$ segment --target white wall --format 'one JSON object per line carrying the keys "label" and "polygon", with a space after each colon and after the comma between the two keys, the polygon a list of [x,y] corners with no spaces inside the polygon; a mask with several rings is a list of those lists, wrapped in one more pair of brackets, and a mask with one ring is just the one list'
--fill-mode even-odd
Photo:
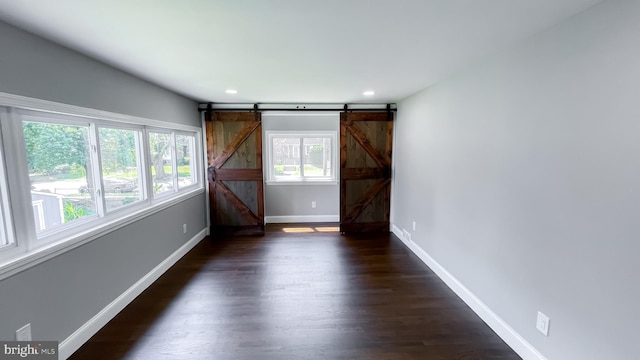
{"label": "white wall", "polygon": [[[392,215],[395,226],[412,232],[412,240],[549,360],[634,359],[640,355],[640,260],[640,118],[640,1],[609,0],[485,62],[400,102],[396,130]],[[548,338],[535,330],[536,311],[540,310],[552,319]],[[416,231],[411,231],[411,221],[417,221]]]}
{"label": "white wall", "polygon": [[[319,222],[338,221],[339,217],[339,184],[310,185],[265,185],[265,215],[268,222]],[[339,134],[339,113],[292,113],[287,115],[263,113],[263,131],[335,131]],[[264,143],[263,154],[267,154],[267,137],[263,135]],[[311,201],[316,201],[316,208],[311,207]],[[337,144],[334,151],[339,151]]]}

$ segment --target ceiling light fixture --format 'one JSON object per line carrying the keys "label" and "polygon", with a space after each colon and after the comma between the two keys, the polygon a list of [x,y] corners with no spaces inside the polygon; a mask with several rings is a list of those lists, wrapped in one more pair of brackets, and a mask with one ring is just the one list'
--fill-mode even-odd
{"label": "ceiling light fixture", "polygon": [[369,90],[368,91],[364,91],[363,94],[365,96],[371,96],[375,95],[375,91]]}
{"label": "ceiling light fixture", "polygon": [[237,94],[238,92],[238,90],[232,89],[227,89],[225,92],[228,94]]}

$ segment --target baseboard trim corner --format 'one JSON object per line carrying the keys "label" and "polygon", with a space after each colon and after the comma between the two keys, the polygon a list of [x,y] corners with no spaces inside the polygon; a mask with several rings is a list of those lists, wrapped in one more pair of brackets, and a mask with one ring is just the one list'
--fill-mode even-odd
{"label": "baseboard trim corner", "polygon": [[494,312],[475,295],[441,265],[413,241],[405,238],[401,229],[392,223],[391,227],[392,233],[397,237],[428,267],[452,290],[510,347],[525,360],[547,360],[547,358],[543,355]]}
{"label": "baseboard trim corner", "polygon": [[173,253],[114,300],[68,337],[60,343],[58,355],[60,359],[67,359],[87,341],[122,310],[155,281],[188,252],[207,236],[207,229],[203,229]]}

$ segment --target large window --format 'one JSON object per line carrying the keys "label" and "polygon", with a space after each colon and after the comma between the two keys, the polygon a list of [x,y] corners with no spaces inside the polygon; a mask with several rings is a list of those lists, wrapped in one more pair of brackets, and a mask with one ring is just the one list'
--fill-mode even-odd
{"label": "large window", "polygon": [[172,192],[174,189],[174,160],[172,148],[172,138],[171,133],[157,132],[149,132],[149,139],[151,159],[151,170],[154,194],[159,194],[167,192]]}
{"label": "large window", "polygon": [[98,136],[100,145],[102,180],[102,187],[104,194],[106,210],[110,211],[144,199],[144,193],[140,185],[143,184],[142,176],[143,172],[140,166],[141,152],[141,134],[140,130],[123,129],[100,127]]}
{"label": "large window", "polygon": [[190,187],[197,183],[197,176],[196,160],[194,156],[196,152],[196,138],[193,134],[177,133],[171,133],[152,131],[149,134],[149,141],[151,161],[151,169],[153,188],[153,192],[158,195],[175,191]]}
{"label": "large window", "polygon": [[196,127],[168,124],[156,121],[50,103],[41,101],[42,108],[53,107],[51,111],[32,110],[39,100],[30,99],[24,101],[26,109],[0,106],[0,255],[0,266],[17,257],[23,257],[25,253],[48,251],[44,245],[80,241],[100,232],[109,231],[113,227],[149,213],[158,206],[168,206],[177,200],[203,191],[201,150],[200,129]]}
{"label": "large window", "polygon": [[270,132],[266,133],[268,141],[267,150],[267,178],[269,183],[306,183],[310,182],[323,183],[334,183],[336,179],[336,132]]}
{"label": "large window", "polygon": [[196,143],[195,136],[191,135],[180,134],[176,136],[176,147],[178,183],[179,190],[180,189],[191,186],[196,183],[197,179],[196,178],[197,170],[194,156],[196,155],[195,149]]}
{"label": "large window", "polygon": [[31,197],[36,231],[40,233],[95,215],[97,211],[95,197],[86,189],[94,189],[94,184],[91,174],[92,165],[90,157],[89,126],[53,122],[31,121],[23,121],[23,130],[27,159],[27,165],[31,187]]}

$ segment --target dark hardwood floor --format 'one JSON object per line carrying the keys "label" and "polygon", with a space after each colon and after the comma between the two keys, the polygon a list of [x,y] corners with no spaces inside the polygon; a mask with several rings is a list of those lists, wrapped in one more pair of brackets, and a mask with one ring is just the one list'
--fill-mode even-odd
{"label": "dark hardwood floor", "polygon": [[330,223],[325,226],[296,224],[289,226],[269,226],[266,236],[217,239],[205,239],[75,353],[70,359],[248,359],[284,360],[293,359],[431,359],[436,360],[521,359],[432,272],[399,241],[390,234],[349,236],[340,235]]}

